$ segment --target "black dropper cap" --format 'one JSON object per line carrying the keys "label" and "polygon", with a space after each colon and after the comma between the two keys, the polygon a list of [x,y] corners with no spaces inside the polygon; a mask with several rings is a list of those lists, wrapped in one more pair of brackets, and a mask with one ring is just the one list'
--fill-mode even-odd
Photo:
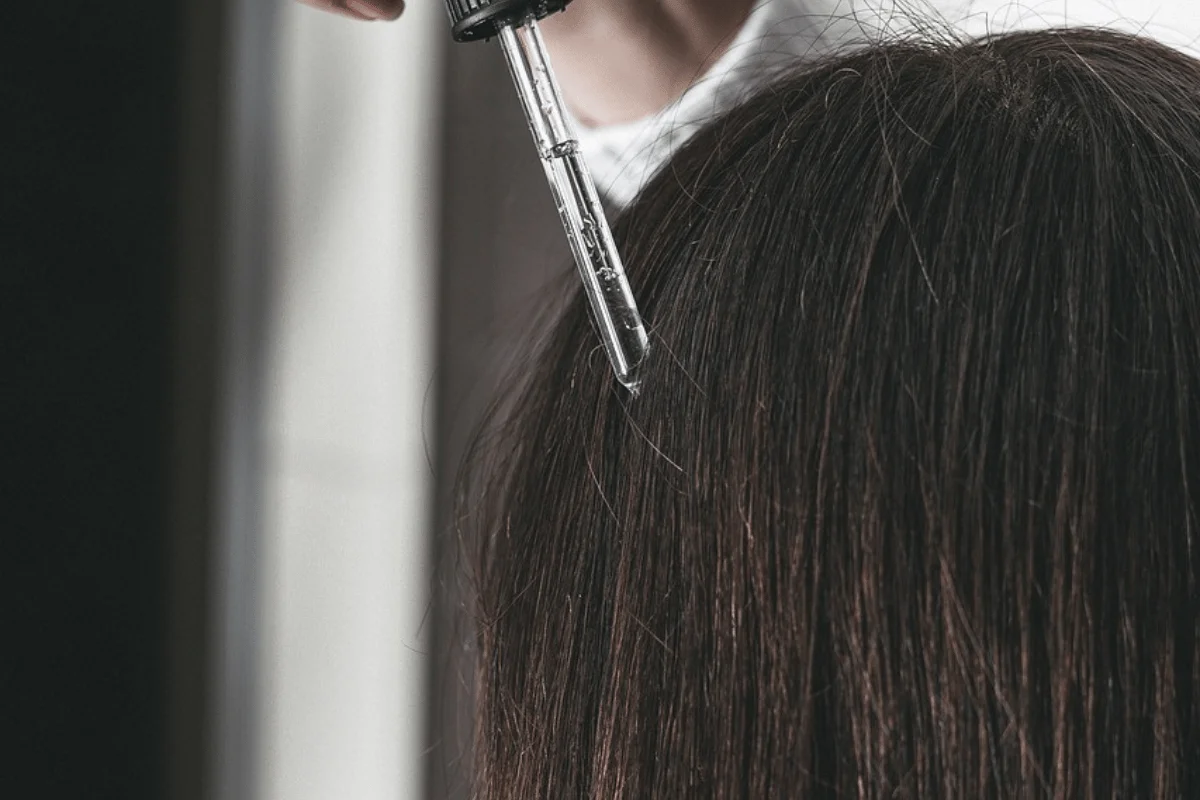
{"label": "black dropper cap", "polygon": [[464,42],[491,38],[497,35],[500,29],[532,19],[537,20],[564,9],[571,0],[445,0],[452,25],[452,34],[455,41]]}

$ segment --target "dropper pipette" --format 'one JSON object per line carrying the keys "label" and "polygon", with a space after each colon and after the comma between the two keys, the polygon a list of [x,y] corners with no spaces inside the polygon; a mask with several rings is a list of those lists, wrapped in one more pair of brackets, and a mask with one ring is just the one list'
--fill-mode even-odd
{"label": "dropper pipette", "polygon": [[484,38],[498,38],[552,191],[596,324],[617,379],[634,394],[640,386],[640,369],[649,348],[648,338],[595,186],[572,129],[536,20],[565,7],[570,0],[446,0],[456,41],[469,41]]}

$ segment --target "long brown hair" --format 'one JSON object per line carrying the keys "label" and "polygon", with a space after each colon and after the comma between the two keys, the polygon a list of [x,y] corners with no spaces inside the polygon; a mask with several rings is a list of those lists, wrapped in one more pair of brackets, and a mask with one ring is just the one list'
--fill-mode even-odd
{"label": "long brown hair", "polygon": [[478,721],[474,789],[479,798],[1004,797],[1200,797],[1199,518],[1200,485],[1200,63],[1146,40],[1098,30],[1014,34],[966,44],[887,43],[804,68],[713,123],[674,158],[617,225],[617,235],[654,337],[641,395],[633,399],[614,383],[579,297],[558,323],[507,418],[482,448],[489,490],[463,499],[465,533],[475,549]]}

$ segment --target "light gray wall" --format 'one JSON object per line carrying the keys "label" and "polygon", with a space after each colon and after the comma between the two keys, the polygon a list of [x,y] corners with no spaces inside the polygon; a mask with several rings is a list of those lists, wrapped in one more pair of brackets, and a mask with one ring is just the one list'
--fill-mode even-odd
{"label": "light gray wall", "polygon": [[265,345],[259,670],[257,799],[266,800],[395,800],[419,796],[423,782],[429,582],[429,536],[434,473],[430,443],[436,292],[437,170],[436,163],[438,57],[445,38],[443,10],[437,3],[410,3],[403,20],[393,25],[357,23],[288,2],[280,8],[277,160],[271,311]]}

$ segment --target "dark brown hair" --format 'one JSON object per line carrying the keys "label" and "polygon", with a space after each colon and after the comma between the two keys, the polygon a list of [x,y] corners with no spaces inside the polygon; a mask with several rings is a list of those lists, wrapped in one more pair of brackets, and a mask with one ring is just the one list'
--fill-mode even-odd
{"label": "dark brown hair", "polygon": [[636,400],[615,384],[579,297],[560,320],[503,426],[484,441],[489,492],[464,498],[465,526],[475,549],[477,676],[476,795],[486,798],[997,797],[1200,797],[1199,519],[1200,481],[1200,63],[1147,40],[1097,30],[1014,34],[966,44],[886,43],[805,68],[710,125],[673,159],[622,218],[616,230],[655,346]]}

